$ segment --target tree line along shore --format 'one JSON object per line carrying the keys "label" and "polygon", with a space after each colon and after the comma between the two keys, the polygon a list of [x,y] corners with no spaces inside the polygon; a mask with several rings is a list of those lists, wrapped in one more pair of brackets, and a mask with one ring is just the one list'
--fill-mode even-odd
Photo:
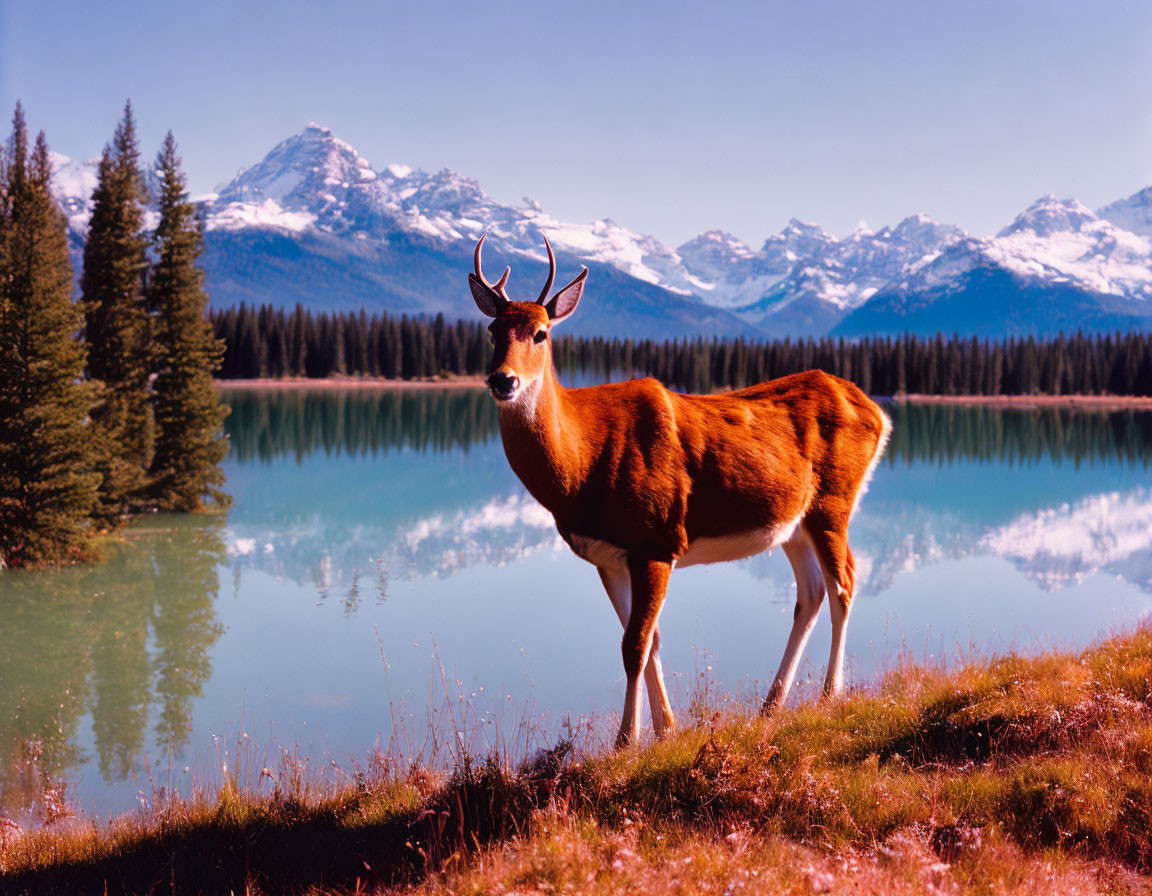
{"label": "tree line along shore", "polygon": [[[219,464],[228,449],[222,426],[226,412],[212,382],[225,348],[213,336],[206,317],[207,297],[198,263],[202,238],[194,205],[189,202],[175,140],[169,132],[149,172],[155,196],[149,196],[130,104],[100,159],[77,302],[65,220],[51,193],[51,167],[46,138],[41,131],[31,148],[23,107],[17,102],[10,136],[0,155],[0,567],[33,566],[88,559],[95,533],[119,526],[133,514],[152,509],[195,511],[227,502]],[[149,197],[158,207],[158,221],[147,229],[143,210]]]}
{"label": "tree line along shore", "polygon": [[[553,355],[560,374],[580,380],[600,380],[612,375],[651,375],[672,387],[695,393],[741,387],[814,367],[854,381],[869,394],[935,396],[1152,396],[1152,333],[1131,332],[1110,334],[1076,334],[1041,340],[1031,337],[989,338],[904,335],[858,339],[780,339],[762,342],[697,338],[665,341],[562,335],[554,341]],[[209,312],[215,337],[226,346],[218,376],[227,381],[353,378],[407,381],[484,376],[490,363],[489,339],[484,320],[448,322],[443,315],[427,317],[360,312],[315,312],[298,305],[291,309],[245,305]]]}

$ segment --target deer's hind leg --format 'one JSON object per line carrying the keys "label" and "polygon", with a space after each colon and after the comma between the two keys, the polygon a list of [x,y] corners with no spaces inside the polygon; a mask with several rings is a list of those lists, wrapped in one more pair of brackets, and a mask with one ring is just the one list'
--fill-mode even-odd
{"label": "deer's hind leg", "polygon": [[811,541],[802,527],[797,527],[794,533],[782,546],[794,573],[796,581],[797,593],[793,624],[779,669],[763,706],[764,712],[769,712],[785,702],[793,684],[801,655],[819,611],[824,596],[825,582],[820,563]]}
{"label": "deer's hind leg", "polygon": [[[675,729],[675,722],[662,674],[662,667],[659,654],[660,634],[658,623],[653,629],[651,647],[644,671],[644,679],[649,699],[654,733],[659,737]],[[631,577],[626,565],[622,563],[607,567],[597,567],[602,582],[623,627],[627,630],[632,606]]]}
{"label": "deer's hind leg", "polygon": [[832,636],[829,662],[823,689],[824,697],[834,697],[843,691],[843,667],[845,648],[845,633],[855,590],[855,574],[854,559],[847,540],[847,518],[842,523],[825,515],[814,515],[803,522],[815,551],[828,593],[832,623]]}

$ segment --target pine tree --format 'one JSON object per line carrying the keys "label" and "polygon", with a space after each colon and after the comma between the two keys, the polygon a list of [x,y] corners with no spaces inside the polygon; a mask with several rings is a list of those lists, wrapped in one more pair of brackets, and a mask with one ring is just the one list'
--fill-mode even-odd
{"label": "pine tree", "polygon": [[143,231],[144,184],[139,168],[139,152],[130,104],[126,106],[111,148],[104,149],[84,254],[84,269],[81,282],[89,353],[89,375],[103,384],[102,402],[94,414],[96,443],[102,456],[98,467],[103,476],[96,515],[103,523],[115,523],[142,500],[147,484],[146,475],[153,458],[154,422],[149,390],[150,367],[149,318],[144,295],[146,241]]}
{"label": "pine tree", "polygon": [[208,298],[197,262],[202,250],[202,238],[194,207],[188,202],[185,181],[174,138],[169,131],[157,160],[160,187],[159,206],[160,218],[154,237],[154,263],[149,280],[147,298],[156,315],[155,330],[156,377],[153,385],[157,434],[150,474],[152,499],[160,508],[186,512],[201,510],[206,496],[218,504],[227,504],[229,499],[219,488],[225,480],[219,465],[228,450],[222,424],[229,410],[221,404],[213,379],[223,358],[224,344],[214,338],[206,313]]}
{"label": "pine tree", "polygon": [[308,329],[311,324],[310,316],[298,302],[289,319],[291,360],[290,365],[290,375],[304,377],[307,373]]}
{"label": "pine tree", "polygon": [[41,131],[30,159],[27,150],[27,132],[21,105],[17,103],[8,160],[0,173],[0,566],[56,562],[82,557],[87,550],[99,476],[94,471],[87,415],[92,405],[92,389],[80,381],[85,361],[85,347],[73,337],[80,325],[80,315],[72,299],[72,273],[64,220],[50,193],[51,169],[44,135]]}

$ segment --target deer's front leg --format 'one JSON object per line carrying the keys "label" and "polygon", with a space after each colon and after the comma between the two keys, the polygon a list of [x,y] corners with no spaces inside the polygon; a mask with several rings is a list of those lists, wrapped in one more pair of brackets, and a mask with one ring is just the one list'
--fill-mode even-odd
{"label": "deer's front leg", "polygon": [[[652,644],[644,671],[644,678],[651,708],[653,729],[658,738],[672,731],[675,726],[675,720],[663,679],[659,653],[660,645],[660,630],[657,624],[653,631]],[[626,629],[630,618],[632,604],[630,575],[626,564],[622,561],[617,565],[597,567],[601,580],[619,619],[622,627]]]}
{"label": "deer's front leg", "polygon": [[629,557],[628,564],[632,587],[632,606],[622,642],[622,655],[626,677],[626,694],[621,724],[616,746],[621,747],[637,741],[639,736],[639,707],[642,684],[641,675],[648,662],[659,615],[665,596],[672,563],[665,561],[658,561],[637,557]]}

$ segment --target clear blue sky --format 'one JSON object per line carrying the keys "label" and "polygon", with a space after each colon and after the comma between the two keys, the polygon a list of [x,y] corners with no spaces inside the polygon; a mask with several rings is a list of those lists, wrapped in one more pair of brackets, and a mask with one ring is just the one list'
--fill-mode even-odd
{"label": "clear blue sky", "polygon": [[724,228],[756,246],[794,215],[843,234],[863,220],[875,228],[920,210],[979,234],[996,231],[1042,192],[1073,195],[1094,208],[1152,183],[1152,2],[1099,0],[962,0],[640,3],[618,0],[506,2],[233,0],[226,2],[0,0],[0,101],[6,118],[16,99],[23,98],[32,127],[46,129],[51,147],[73,157],[92,158],[109,138],[125,98],[131,96],[149,155],[170,127],[177,135],[194,192],[210,190],[312,120],[328,125],[379,168],[391,162],[459,170],[503,202],[530,196],[561,220],[588,221],[605,216],[676,245],[703,229]]}

